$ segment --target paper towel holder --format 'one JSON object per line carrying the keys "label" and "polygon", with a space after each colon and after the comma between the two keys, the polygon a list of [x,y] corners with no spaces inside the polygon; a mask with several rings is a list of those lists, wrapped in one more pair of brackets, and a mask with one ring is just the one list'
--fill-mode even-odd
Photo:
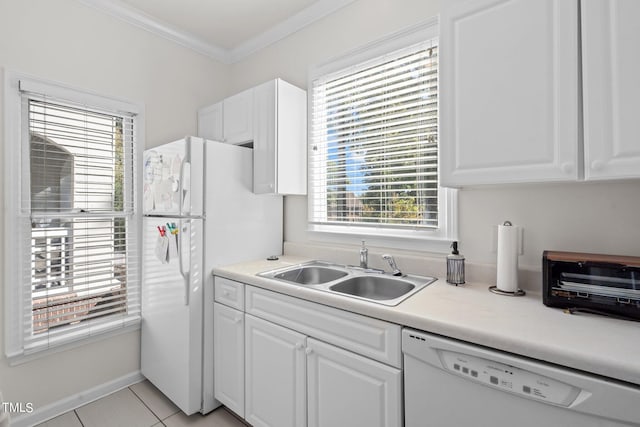
{"label": "paper towel holder", "polygon": [[487,289],[493,293],[500,295],[507,296],[523,296],[527,293],[525,291],[521,289],[517,289],[515,292],[505,291],[502,290],[497,288],[497,286],[493,285],[495,286],[491,286]]}
{"label": "paper towel holder", "polygon": [[[500,295],[507,296],[523,296],[527,293],[525,291],[519,288],[515,291],[507,291],[500,289],[495,285],[488,288],[490,292]],[[508,220],[503,223],[504,226],[511,226],[513,225],[510,220],[509,222]]]}

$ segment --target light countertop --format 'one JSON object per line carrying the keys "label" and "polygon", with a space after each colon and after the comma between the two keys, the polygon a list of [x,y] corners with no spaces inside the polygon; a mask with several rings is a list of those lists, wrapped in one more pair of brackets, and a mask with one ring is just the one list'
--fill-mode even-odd
{"label": "light countertop", "polygon": [[308,258],[283,256],[277,261],[262,260],[237,264],[214,269],[215,275],[311,301],[433,333],[605,376],[640,385],[640,326],[638,322],[620,320],[589,314],[567,315],[560,309],[543,306],[541,295],[530,291],[524,297],[508,297],[489,293],[487,284],[471,283],[456,287],[446,283],[444,279],[438,280],[394,307],[354,299],[257,276],[258,273],[308,261]]}

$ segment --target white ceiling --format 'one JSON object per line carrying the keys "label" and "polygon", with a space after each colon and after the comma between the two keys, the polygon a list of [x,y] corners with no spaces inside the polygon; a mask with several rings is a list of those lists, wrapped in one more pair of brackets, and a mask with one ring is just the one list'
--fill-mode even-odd
{"label": "white ceiling", "polygon": [[277,41],[350,3],[355,0],[161,0],[78,0],[85,4],[200,52],[227,63],[236,62],[244,57]]}
{"label": "white ceiling", "polygon": [[193,34],[207,42],[225,49],[231,49],[246,41],[259,35],[265,31],[316,2],[318,0],[191,0],[169,1],[147,0],[123,0],[123,2],[159,20]]}

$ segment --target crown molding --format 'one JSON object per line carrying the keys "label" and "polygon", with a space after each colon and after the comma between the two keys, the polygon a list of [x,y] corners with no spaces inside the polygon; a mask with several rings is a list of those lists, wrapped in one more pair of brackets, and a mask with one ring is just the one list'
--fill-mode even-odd
{"label": "crown molding", "polygon": [[230,62],[235,63],[245,58],[258,51],[267,47],[336,11],[354,2],[356,0],[320,0],[282,22],[267,30],[258,36],[248,40],[233,48],[230,52]]}
{"label": "crown molding", "polygon": [[[438,38],[440,18],[438,15],[388,34],[379,39],[367,43],[349,51],[330,58],[323,62],[315,65],[310,68],[310,74],[312,78],[322,75],[329,74],[333,72],[350,66],[356,64],[364,62],[370,59],[420,42],[424,42],[428,40]],[[313,86],[309,83],[309,87]]]}
{"label": "crown molding", "polygon": [[228,50],[222,48],[211,44],[201,39],[190,33],[181,30],[126,4],[119,0],[77,0],[82,3],[99,11],[113,16],[126,22],[169,40],[219,61],[229,63],[230,54]]}
{"label": "crown molding", "polygon": [[237,62],[262,49],[294,33],[320,19],[351,3],[356,0],[320,0],[310,6],[264,32],[232,49],[225,49],[207,42],[191,33],[184,31],[134,8],[119,0],[77,0],[82,3],[101,12],[108,14],[140,28],[223,63],[230,64]]}

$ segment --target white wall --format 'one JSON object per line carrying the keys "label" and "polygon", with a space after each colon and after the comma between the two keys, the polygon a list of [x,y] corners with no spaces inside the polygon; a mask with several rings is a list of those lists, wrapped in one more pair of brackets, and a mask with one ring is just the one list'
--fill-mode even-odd
{"label": "white wall", "polygon": [[[520,259],[520,265],[540,271],[542,251],[546,249],[634,255],[640,254],[640,180],[625,182],[550,184],[464,189],[459,192],[459,235],[461,251],[470,263],[495,264],[495,254],[490,251],[493,226],[508,220],[525,228],[524,254]],[[232,67],[231,89],[238,91],[274,77],[281,77],[303,88],[307,87],[307,73],[310,66],[320,63],[409,25],[425,20],[439,13],[441,2],[434,0],[358,0],[347,7],[302,30],[237,64]],[[310,243],[306,228],[307,197],[285,197],[285,240],[297,243]],[[353,239],[354,246],[359,240]]]}
{"label": "white wall", "polygon": [[[198,54],[71,0],[0,0],[0,67],[21,72],[109,96],[143,102],[146,108],[146,146],[153,146],[196,132],[196,109],[224,96],[227,90],[221,82],[227,81],[229,68]],[[0,345],[0,385],[5,401],[33,403],[35,409],[140,370],[139,332],[133,332],[86,345],[14,367],[9,366],[4,356],[4,339]],[[3,302],[0,296],[0,324],[4,324]],[[3,114],[4,98],[0,92],[0,118]],[[4,138],[4,128],[0,124],[0,138]],[[3,248],[0,244],[0,259],[4,259]],[[10,233],[5,233],[4,238],[10,237]]]}
{"label": "white wall", "polygon": [[254,54],[248,58],[232,66],[230,90],[236,92],[273,78],[280,77],[293,84],[305,88],[307,84],[307,72],[309,67],[359,47],[384,36],[437,15],[439,10],[439,0],[357,0],[349,5],[280,41]]}

